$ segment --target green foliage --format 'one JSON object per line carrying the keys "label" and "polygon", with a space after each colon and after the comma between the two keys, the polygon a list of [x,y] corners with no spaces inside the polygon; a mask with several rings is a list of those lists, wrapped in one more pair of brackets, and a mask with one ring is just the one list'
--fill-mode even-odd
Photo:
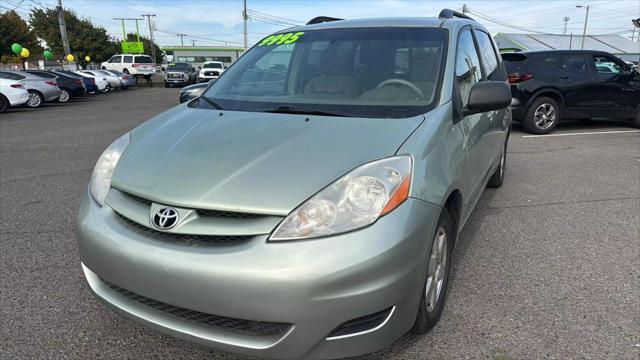
{"label": "green foliage", "polygon": [[18,43],[24,48],[28,48],[31,54],[30,58],[41,57],[43,50],[35,34],[24,20],[14,11],[8,11],[0,14],[0,57],[15,57],[10,47],[14,43]]}

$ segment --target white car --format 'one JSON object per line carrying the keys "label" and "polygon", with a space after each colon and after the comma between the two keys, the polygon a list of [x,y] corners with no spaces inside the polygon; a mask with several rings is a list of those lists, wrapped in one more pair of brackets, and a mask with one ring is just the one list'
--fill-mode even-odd
{"label": "white car", "polygon": [[81,71],[75,71],[73,72],[84,77],[91,78],[95,79],[95,83],[98,88],[98,90],[104,93],[111,91],[111,87],[105,76],[97,76]]}
{"label": "white car", "polygon": [[115,89],[120,88],[121,84],[120,78],[119,77],[104,70],[82,70],[82,72],[92,75],[96,77],[104,77],[107,81],[109,84],[110,89]]}
{"label": "white car", "polygon": [[139,77],[144,77],[148,80],[156,71],[156,66],[152,58],[148,55],[132,54],[118,54],[111,57],[108,61],[102,62],[100,68],[104,70],[113,70]]}
{"label": "white car", "polygon": [[216,79],[225,71],[224,66],[222,62],[214,61],[208,61],[203,63],[202,67],[199,72],[198,77],[198,82],[206,82],[210,80]]}
{"label": "white car", "polygon": [[10,107],[18,106],[26,103],[29,99],[29,94],[22,82],[18,80],[13,80],[1,78],[0,83],[0,113],[4,112]]}

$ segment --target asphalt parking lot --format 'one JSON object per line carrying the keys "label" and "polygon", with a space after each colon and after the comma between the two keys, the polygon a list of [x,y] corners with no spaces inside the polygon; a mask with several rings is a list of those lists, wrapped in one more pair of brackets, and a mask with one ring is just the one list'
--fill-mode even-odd
{"label": "asphalt parking lot", "polygon": [[[502,189],[487,189],[462,234],[455,253],[453,277],[446,307],[440,323],[426,336],[406,335],[390,347],[362,359],[639,359],[640,351],[640,131],[620,123],[578,122],[562,126],[552,136],[530,137],[515,128],[510,141],[506,179]],[[165,336],[110,312],[90,294],[80,268],[74,228],[77,207],[98,156],[118,136],[177,103],[178,89],[151,88],[94,96],[63,104],[50,104],[39,110],[19,109],[0,115],[0,359],[70,358],[140,359],[153,358],[179,359],[245,359]]]}

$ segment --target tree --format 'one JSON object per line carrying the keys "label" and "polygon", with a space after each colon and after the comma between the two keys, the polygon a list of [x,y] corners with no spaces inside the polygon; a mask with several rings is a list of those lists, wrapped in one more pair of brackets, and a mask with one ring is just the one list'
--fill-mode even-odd
{"label": "tree", "polygon": [[8,59],[19,60],[14,62],[20,62],[19,58],[14,55],[11,49],[11,45],[14,43],[18,43],[31,52],[30,58],[41,57],[43,50],[35,34],[26,22],[14,11],[9,11],[0,14],[0,55],[4,60],[3,61],[9,62]]}
{"label": "tree", "polygon": [[[85,56],[90,56],[92,60],[97,62],[106,60],[115,53],[118,53],[120,48],[114,39],[110,38],[105,29],[99,26],[95,26],[88,20],[79,18],[74,11],[65,10],[65,18],[71,51],[76,56],[79,61],[83,61]],[[58,23],[57,13],[57,9],[32,9],[30,16],[30,22],[36,35],[45,41],[53,53],[55,58],[61,59],[65,55],[63,49],[62,41]]]}
{"label": "tree", "polygon": [[[151,41],[150,39],[143,36],[140,36],[140,42],[142,42],[144,47],[144,54],[146,54],[150,56],[152,55],[151,48]],[[155,63],[158,64],[162,63],[162,52],[160,48],[156,45],[154,44],[155,48],[155,52],[156,56]],[[127,36],[127,41],[133,41],[133,42],[137,41],[137,36],[133,33],[128,33]]]}

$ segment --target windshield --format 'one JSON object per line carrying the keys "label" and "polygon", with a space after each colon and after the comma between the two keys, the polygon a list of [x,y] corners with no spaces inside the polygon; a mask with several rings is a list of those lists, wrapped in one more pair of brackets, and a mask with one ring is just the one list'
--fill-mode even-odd
{"label": "windshield", "polygon": [[218,63],[205,63],[203,66],[203,68],[211,68],[220,69],[222,68],[222,64]]}
{"label": "windshield", "polygon": [[243,111],[275,111],[287,108],[300,112],[334,114],[340,116],[363,117],[407,117],[425,113],[431,107],[439,88],[446,43],[446,30],[434,28],[387,28],[332,29],[278,34],[266,38],[251,49],[231,67],[205,92],[204,96],[214,101],[224,109]]}
{"label": "windshield", "polygon": [[189,70],[190,68],[189,64],[183,63],[180,63],[176,64],[169,64],[166,69],[167,70]]}

